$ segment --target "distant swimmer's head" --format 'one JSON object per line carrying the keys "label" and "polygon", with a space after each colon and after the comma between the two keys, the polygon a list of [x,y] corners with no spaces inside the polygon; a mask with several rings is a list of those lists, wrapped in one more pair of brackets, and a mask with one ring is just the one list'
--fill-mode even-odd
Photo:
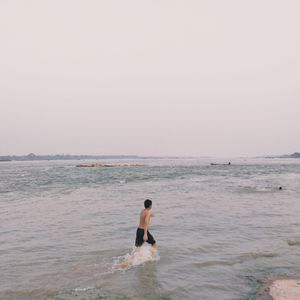
{"label": "distant swimmer's head", "polygon": [[148,208],[151,209],[152,205],[152,201],[148,199],[147,198],[144,202],[144,205],[147,210]]}

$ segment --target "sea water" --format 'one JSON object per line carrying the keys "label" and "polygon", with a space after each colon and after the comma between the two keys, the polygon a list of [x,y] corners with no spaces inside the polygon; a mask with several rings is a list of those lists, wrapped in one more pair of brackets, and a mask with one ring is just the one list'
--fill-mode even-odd
{"label": "sea water", "polygon": [[[231,165],[210,165],[211,162],[225,163],[229,160],[212,159],[151,159],[121,162],[143,165],[111,168],[78,168],[75,161],[5,162],[0,162],[0,299],[30,300],[35,299],[61,300],[86,299],[198,299],[223,300],[252,299],[261,278],[270,275],[300,275],[300,159],[231,159]],[[141,209],[146,198],[152,199],[154,216],[149,230],[157,241],[158,253],[154,260],[144,255],[133,261],[131,256]],[[127,268],[118,268],[118,264],[129,258],[129,263]]]}

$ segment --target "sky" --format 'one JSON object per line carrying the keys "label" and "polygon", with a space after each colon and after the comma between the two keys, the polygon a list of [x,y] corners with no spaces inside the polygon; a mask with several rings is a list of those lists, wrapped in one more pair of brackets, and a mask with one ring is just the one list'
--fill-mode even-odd
{"label": "sky", "polygon": [[40,154],[74,154],[174,156],[254,156],[292,153],[300,150],[300,57],[299,18],[300,4],[299,0],[227,0],[147,0],[84,0],[0,0],[0,155],[33,153]]}

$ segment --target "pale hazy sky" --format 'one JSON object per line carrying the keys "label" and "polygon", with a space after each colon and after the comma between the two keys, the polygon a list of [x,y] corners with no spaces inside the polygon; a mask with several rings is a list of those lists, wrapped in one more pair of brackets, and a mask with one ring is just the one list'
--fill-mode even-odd
{"label": "pale hazy sky", "polygon": [[300,1],[279,0],[229,0],[183,1],[169,0],[104,1],[98,0],[0,0],[0,155],[37,153],[112,154],[220,156],[279,154],[300,151]]}

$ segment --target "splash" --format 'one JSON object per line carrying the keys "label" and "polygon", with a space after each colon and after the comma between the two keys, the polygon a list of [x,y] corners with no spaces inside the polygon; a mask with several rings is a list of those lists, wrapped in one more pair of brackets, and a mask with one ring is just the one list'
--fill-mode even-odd
{"label": "splash", "polygon": [[126,254],[125,256],[121,256],[116,258],[113,263],[112,269],[115,270],[126,270],[132,267],[144,264],[145,263],[151,261],[158,261],[160,258],[157,250],[152,248],[153,247],[145,243],[140,247],[134,247],[131,253]]}

